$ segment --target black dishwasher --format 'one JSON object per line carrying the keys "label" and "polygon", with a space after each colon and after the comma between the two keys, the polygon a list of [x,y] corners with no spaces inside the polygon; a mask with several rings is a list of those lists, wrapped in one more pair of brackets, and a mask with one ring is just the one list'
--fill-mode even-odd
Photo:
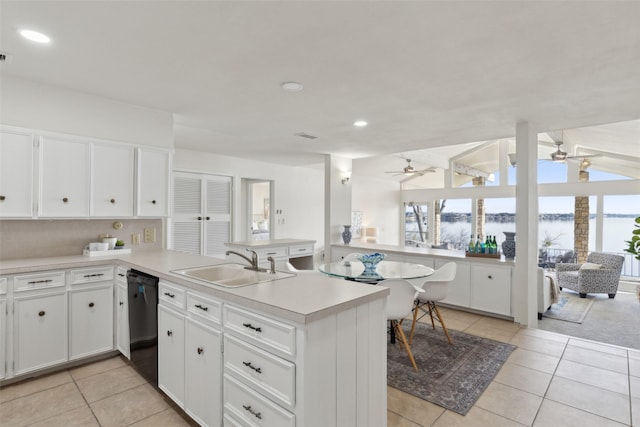
{"label": "black dishwasher", "polygon": [[130,347],[131,361],[138,372],[152,385],[157,386],[157,366],[158,362],[157,349],[157,328],[158,278],[136,270],[132,269],[127,272],[129,319]]}

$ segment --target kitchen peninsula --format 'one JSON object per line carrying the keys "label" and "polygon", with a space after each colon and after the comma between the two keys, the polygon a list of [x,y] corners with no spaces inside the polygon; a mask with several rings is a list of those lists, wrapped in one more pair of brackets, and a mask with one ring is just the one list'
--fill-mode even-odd
{"label": "kitchen peninsula", "polygon": [[331,246],[331,261],[338,261],[348,254],[355,253],[381,252],[386,255],[386,260],[415,263],[438,269],[447,263],[452,261],[456,262],[457,270],[455,279],[449,284],[447,298],[442,301],[445,305],[461,309],[507,319],[513,320],[512,307],[512,281],[514,262],[500,258],[466,257],[464,251],[458,251],[442,249],[410,247],[359,242],[352,241],[349,245],[335,244]]}
{"label": "kitchen peninsula", "polygon": [[[100,269],[100,289],[109,288],[114,317],[118,317],[118,277],[130,267],[160,278],[159,327],[159,386],[187,413],[203,425],[221,425],[223,419],[231,425],[247,425],[259,417],[263,424],[281,426],[386,425],[386,348],[385,309],[387,289],[330,278],[323,275],[303,275],[252,285],[230,288],[201,284],[171,272],[175,270],[228,263],[224,260],[187,254],[168,250],[155,250],[104,258],[100,257],[72,256],[2,261],[0,268],[0,301],[15,310],[0,326],[9,369],[0,376],[5,383],[67,366],[71,360],[67,348],[74,348],[72,331],[77,322],[71,314],[67,318],[67,294],[91,288],[92,283],[74,284],[74,277],[92,281],[91,270]],[[27,357],[20,347],[27,337],[29,319],[20,316],[27,308],[36,310],[34,317],[44,322],[61,318],[54,345],[63,341],[64,356],[49,363],[43,362],[26,369],[22,359]],[[192,353],[189,346],[202,330],[221,344],[213,355],[214,367],[189,361],[200,356],[213,357],[199,345]],[[163,341],[169,334],[172,347],[171,370],[163,371]],[[51,296],[61,303],[45,310],[35,303]],[[165,332],[163,317],[176,322]],[[101,352],[112,352],[118,345],[114,337],[111,347]],[[210,377],[198,371],[201,365],[207,374],[212,369]],[[115,337],[121,324],[115,319]],[[45,279],[50,274],[55,280]]]}

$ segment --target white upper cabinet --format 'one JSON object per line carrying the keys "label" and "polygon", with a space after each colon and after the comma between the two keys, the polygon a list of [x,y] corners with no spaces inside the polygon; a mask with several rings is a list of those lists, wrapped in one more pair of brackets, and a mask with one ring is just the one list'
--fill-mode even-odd
{"label": "white upper cabinet", "polygon": [[137,177],[138,181],[137,190],[136,215],[143,217],[164,217],[168,216],[170,156],[169,152],[144,148],[137,148]]}
{"label": "white upper cabinet", "polygon": [[40,195],[38,207],[38,214],[42,217],[89,217],[90,163],[90,144],[82,141],[71,141],[46,137],[40,139]]}
{"label": "white upper cabinet", "polygon": [[126,145],[120,145],[94,144],[92,155],[92,186],[91,209],[90,215],[94,217],[131,217],[134,213],[134,147]]}
{"label": "white upper cabinet", "polygon": [[33,176],[34,172],[33,163],[34,148],[33,143],[33,135],[28,133],[22,133],[3,131],[0,134],[0,217],[31,217],[33,213]]}

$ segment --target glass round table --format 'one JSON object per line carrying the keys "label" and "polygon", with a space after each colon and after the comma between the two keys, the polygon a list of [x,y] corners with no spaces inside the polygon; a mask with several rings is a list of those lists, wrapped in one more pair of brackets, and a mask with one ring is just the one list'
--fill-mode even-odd
{"label": "glass round table", "polygon": [[406,279],[406,280],[423,278],[433,274],[434,270],[421,264],[383,260],[379,262],[374,271],[365,271],[364,265],[359,261],[342,261],[323,264],[318,267],[319,271],[328,275],[354,281],[369,283],[376,283],[386,279]]}

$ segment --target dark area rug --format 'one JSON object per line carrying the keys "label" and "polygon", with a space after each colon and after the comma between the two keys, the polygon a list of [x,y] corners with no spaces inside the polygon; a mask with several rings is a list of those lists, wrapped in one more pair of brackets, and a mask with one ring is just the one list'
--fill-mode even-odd
{"label": "dark area rug", "polygon": [[[414,337],[412,349],[419,371],[414,370],[404,349],[396,344],[387,344],[387,381],[388,385],[438,405],[462,415],[467,413],[493,379],[516,346],[451,330],[449,330],[454,344],[449,344],[441,328],[432,329],[430,324],[424,324],[419,322]],[[403,326],[407,337],[410,322],[406,322]]]}

